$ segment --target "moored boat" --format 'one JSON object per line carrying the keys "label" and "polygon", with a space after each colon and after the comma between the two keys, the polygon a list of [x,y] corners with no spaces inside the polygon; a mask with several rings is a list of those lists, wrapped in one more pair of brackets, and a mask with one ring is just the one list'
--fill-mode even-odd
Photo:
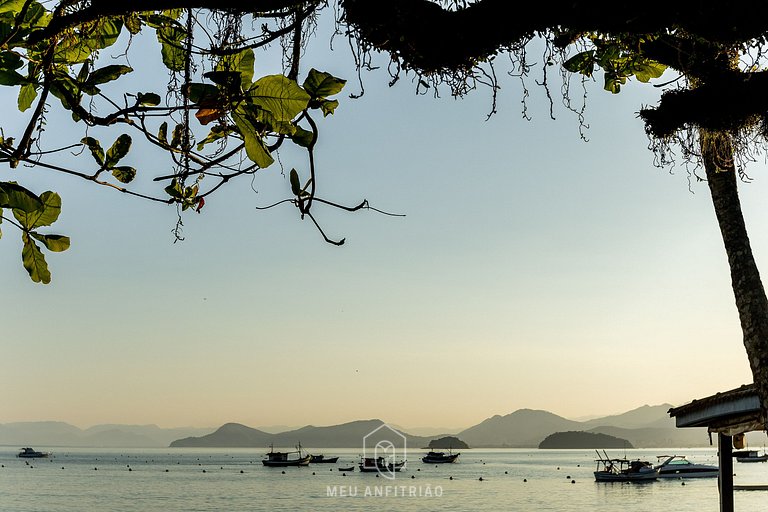
{"label": "moored boat", "polygon": [[764,462],[768,461],[768,453],[764,452],[761,456],[757,450],[744,450],[742,451],[733,452],[732,456],[736,458],[737,462],[747,463],[756,462]]}
{"label": "moored boat", "polygon": [[371,458],[363,457],[359,465],[359,470],[362,472],[386,472],[390,473],[395,472],[400,472],[405,465],[405,461],[397,462],[387,462],[383,457]]}
{"label": "moored boat", "polygon": [[26,447],[21,449],[17,456],[17,457],[22,458],[46,458],[50,456],[50,452],[43,452],[37,451],[30,447]]}
{"label": "moored boat", "polygon": [[311,455],[311,459],[310,462],[313,463],[335,463],[338,461],[339,457],[329,457],[327,458],[323,455]]}
{"label": "moored boat", "polygon": [[609,458],[606,454],[603,458],[598,451],[597,467],[594,475],[596,482],[645,482],[657,480],[659,472],[650,462],[638,460],[630,460],[626,458]]}
{"label": "moored boat", "polygon": [[421,459],[425,463],[433,463],[437,464],[444,463],[452,463],[456,461],[460,454],[460,453],[454,454],[450,453],[430,451]]}
{"label": "moored boat", "polygon": [[[311,460],[311,455],[302,455],[301,445],[298,445],[296,451],[284,452],[275,452],[272,445],[270,445],[270,452],[266,454],[267,458],[262,460],[263,465],[269,467],[308,466]],[[294,458],[290,458],[289,455],[295,453],[299,455]]]}
{"label": "moored boat", "polygon": [[716,477],[720,474],[718,466],[702,464],[697,464],[690,461],[684,456],[678,455],[662,455],[657,457],[658,463],[655,467],[658,471],[658,478],[697,478]]}

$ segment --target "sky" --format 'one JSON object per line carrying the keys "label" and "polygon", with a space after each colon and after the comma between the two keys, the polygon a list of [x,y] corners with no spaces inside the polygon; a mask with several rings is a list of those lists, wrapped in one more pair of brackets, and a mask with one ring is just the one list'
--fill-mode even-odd
{"label": "sky", "polygon": [[[104,423],[215,427],[230,421],[250,425],[329,425],[372,417],[403,426],[460,429],[521,408],[542,409],[570,418],[620,413],[646,404],[679,404],[752,382],[730,286],[727,262],[705,183],[697,183],[684,167],[658,169],[636,111],[656,101],[660,89],[632,82],[616,96],[602,90],[599,80],[587,88],[587,142],[580,139],[578,121],[556,98],[552,121],[545,92],[529,80],[528,121],[521,116],[523,93],[516,78],[506,77],[502,62],[498,112],[489,118],[491,93],[482,87],[462,99],[416,94],[411,75],[389,88],[385,57],[376,58],[382,68],[362,75],[365,94],[358,100],[347,97],[362,92],[347,45],[320,34],[303,59],[302,74],[311,66],[349,79],[335,114],[323,120],[316,153],[320,197],[352,206],[365,198],[376,208],[406,216],[397,218],[370,211],[344,213],[316,205],[314,211],[329,236],[347,239],[343,248],[324,243],[312,224],[287,205],[263,211],[256,208],[290,196],[289,168],[306,169],[306,157],[286,150],[274,166],[225,186],[207,201],[203,212],[183,215],[184,242],[173,243],[177,210],[38,169],[0,169],[0,180],[17,179],[36,192],[51,189],[61,193],[64,212],[50,231],[71,236],[71,250],[47,256],[54,280],[47,287],[32,283],[21,265],[19,234],[4,222],[0,248],[1,318],[0,422],[56,420],[84,427]],[[762,161],[747,168],[754,181],[740,187],[744,212],[758,266],[768,268],[768,215],[762,205],[768,170]],[[126,160],[148,177],[169,173],[168,165],[137,149]],[[52,113],[48,125],[53,138],[84,135]],[[257,74],[275,65],[268,56],[257,56]],[[2,101],[15,102],[15,91],[4,87]],[[21,129],[6,117],[4,133]]]}

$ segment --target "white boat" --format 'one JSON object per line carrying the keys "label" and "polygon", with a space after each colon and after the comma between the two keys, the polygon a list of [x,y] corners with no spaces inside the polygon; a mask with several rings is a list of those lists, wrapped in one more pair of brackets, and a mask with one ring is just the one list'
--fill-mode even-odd
{"label": "white boat", "polygon": [[702,464],[697,464],[690,461],[684,456],[680,455],[657,455],[658,463],[655,467],[658,471],[658,478],[697,478],[716,477],[720,474],[718,466]]}
{"label": "white boat", "polygon": [[748,463],[753,462],[764,462],[768,461],[768,454],[764,452],[761,456],[757,450],[743,450],[745,451],[733,452],[732,454],[738,462]]}
{"label": "white boat", "polygon": [[638,460],[631,460],[624,458],[610,458],[606,455],[602,457],[598,451],[597,468],[594,474],[596,482],[645,482],[657,480],[659,473],[658,471],[650,462]]}
{"label": "white boat", "polygon": [[43,452],[37,451],[30,447],[26,447],[21,449],[17,456],[17,457],[22,458],[45,458],[49,457],[50,453],[48,452]]}

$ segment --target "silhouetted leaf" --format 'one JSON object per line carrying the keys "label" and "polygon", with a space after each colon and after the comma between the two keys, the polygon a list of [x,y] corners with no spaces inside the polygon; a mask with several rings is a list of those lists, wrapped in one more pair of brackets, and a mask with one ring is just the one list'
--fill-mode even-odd
{"label": "silhouetted leaf", "polygon": [[296,196],[300,196],[301,192],[301,187],[298,174],[296,170],[292,168],[289,176],[291,187],[292,193]]}
{"label": "silhouetted leaf", "polygon": [[121,134],[107,151],[105,161],[105,167],[110,168],[114,167],[118,162],[121,159],[129,152],[132,142],[132,140],[130,136],[126,134]]}
{"label": "silhouetted leaf", "polygon": [[90,150],[93,157],[100,166],[104,166],[104,151],[99,142],[100,141],[88,136],[81,139],[81,143],[87,145]]}
{"label": "silhouetted leaf", "polygon": [[119,166],[112,169],[112,175],[119,181],[126,184],[131,182],[135,177],[137,172],[135,168],[128,166]]}
{"label": "silhouetted leaf", "polygon": [[18,101],[18,107],[21,112],[23,112],[30,108],[32,104],[37,96],[37,92],[34,84],[29,83],[21,86]]}

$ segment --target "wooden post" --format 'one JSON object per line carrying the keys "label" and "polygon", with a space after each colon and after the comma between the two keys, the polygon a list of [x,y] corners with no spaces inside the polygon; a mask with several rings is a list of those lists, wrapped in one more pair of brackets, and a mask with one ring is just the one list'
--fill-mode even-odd
{"label": "wooden post", "polygon": [[718,433],[718,445],[719,473],[718,482],[720,498],[720,512],[734,512],[733,487],[733,468],[732,445],[732,438],[721,433]]}

